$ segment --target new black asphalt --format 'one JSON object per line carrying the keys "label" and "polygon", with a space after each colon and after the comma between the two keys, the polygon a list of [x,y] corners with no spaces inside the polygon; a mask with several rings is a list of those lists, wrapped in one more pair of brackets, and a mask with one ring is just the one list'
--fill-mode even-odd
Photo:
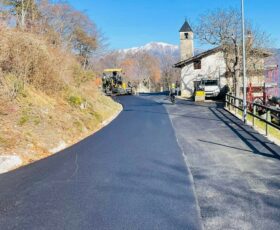
{"label": "new black asphalt", "polygon": [[183,157],[182,151],[179,147],[168,115],[165,108],[161,103],[137,97],[121,97],[120,101],[124,106],[124,110],[115,120],[102,130],[73,146],[53,156],[30,165],[8,173],[0,175],[0,230],[13,229],[50,229],[54,230],[59,229],[101,229],[158,229],[162,230],[183,229],[201,229],[201,221],[191,176]]}
{"label": "new black asphalt", "polygon": [[181,147],[187,160],[187,164],[190,169],[194,179],[195,189],[203,223],[204,229],[225,230],[223,229],[280,230],[280,147],[273,143],[237,118],[224,109],[223,103],[216,102],[196,103],[192,101],[182,100],[177,100],[176,105],[171,105],[161,96],[144,96],[147,98],[152,98],[165,105],[172,122]]}

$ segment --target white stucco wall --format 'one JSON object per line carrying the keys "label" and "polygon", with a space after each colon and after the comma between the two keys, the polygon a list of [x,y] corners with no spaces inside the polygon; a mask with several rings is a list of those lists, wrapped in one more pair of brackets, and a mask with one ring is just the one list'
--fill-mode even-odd
{"label": "white stucco wall", "polygon": [[220,82],[221,86],[227,85],[226,84],[225,74],[226,72],[226,66],[222,52],[218,52],[213,54],[206,57],[202,58],[201,63],[201,69],[194,69],[194,65],[195,64],[191,63],[182,68],[181,72],[182,86],[181,84],[182,96],[188,97],[192,96],[194,90],[194,86],[193,81],[202,77],[208,77],[214,79],[220,79]]}

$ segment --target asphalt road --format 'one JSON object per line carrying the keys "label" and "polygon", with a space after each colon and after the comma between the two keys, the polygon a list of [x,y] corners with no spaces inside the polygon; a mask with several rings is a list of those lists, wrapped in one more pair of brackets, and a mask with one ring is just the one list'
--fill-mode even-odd
{"label": "asphalt road", "polygon": [[27,230],[54,229],[101,229],[163,229],[201,229],[200,211],[197,205],[193,182],[175,135],[168,114],[163,104],[137,97],[121,97],[120,101],[124,106],[124,111],[110,124],[102,130],[70,148],[63,151],[53,156],[9,173],[0,175],[0,230],[13,229]]}
{"label": "asphalt road", "polygon": [[196,103],[189,101],[177,100],[176,105],[171,105],[161,96],[146,96],[146,98],[154,99],[165,106],[173,124],[180,145],[183,151],[194,179],[195,189],[201,214],[204,229],[213,229],[217,230],[222,229],[280,230],[280,147],[272,143],[266,138],[258,133],[250,127],[245,125],[238,119],[223,109],[223,104],[214,102],[200,103]]}

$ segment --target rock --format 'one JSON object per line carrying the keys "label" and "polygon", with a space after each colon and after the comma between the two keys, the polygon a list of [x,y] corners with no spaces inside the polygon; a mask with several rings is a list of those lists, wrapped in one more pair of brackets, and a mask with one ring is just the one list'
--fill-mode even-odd
{"label": "rock", "polygon": [[49,152],[54,153],[52,154],[59,152],[67,147],[66,143],[64,141],[60,141],[57,147],[50,149]]}
{"label": "rock", "polygon": [[15,155],[2,155],[4,156],[0,156],[0,174],[5,173],[11,170],[16,168],[22,164],[22,162],[21,158]]}

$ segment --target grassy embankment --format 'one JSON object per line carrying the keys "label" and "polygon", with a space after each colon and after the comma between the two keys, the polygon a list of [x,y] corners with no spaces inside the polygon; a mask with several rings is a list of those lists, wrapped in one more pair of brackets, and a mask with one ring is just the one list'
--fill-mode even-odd
{"label": "grassy embankment", "polygon": [[103,95],[99,90],[96,83],[96,77],[93,71],[89,70],[84,70],[74,56],[60,48],[53,47],[42,37],[28,33],[8,29],[6,30],[1,30],[0,47],[0,155],[11,155],[15,154],[21,157],[25,165],[26,164],[45,157],[51,155],[59,145],[61,147],[70,145],[78,141],[91,134],[102,127],[102,123],[113,116],[121,110],[121,106],[109,98]]}
{"label": "grassy embankment", "polygon": [[[268,125],[268,137],[272,139],[274,141],[278,143],[276,144],[280,143],[280,131],[272,126],[270,125]],[[261,133],[264,134],[266,130],[266,123],[261,120],[257,118],[255,118],[254,121],[254,128]],[[236,115],[234,110],[230,110],[230,112],[234,114],[241,119],[243,114],[244,113],[240,110],[237,110]],[[249,114],[247,114],[247,120],[248,124],[253,125],[253,116]]]}

